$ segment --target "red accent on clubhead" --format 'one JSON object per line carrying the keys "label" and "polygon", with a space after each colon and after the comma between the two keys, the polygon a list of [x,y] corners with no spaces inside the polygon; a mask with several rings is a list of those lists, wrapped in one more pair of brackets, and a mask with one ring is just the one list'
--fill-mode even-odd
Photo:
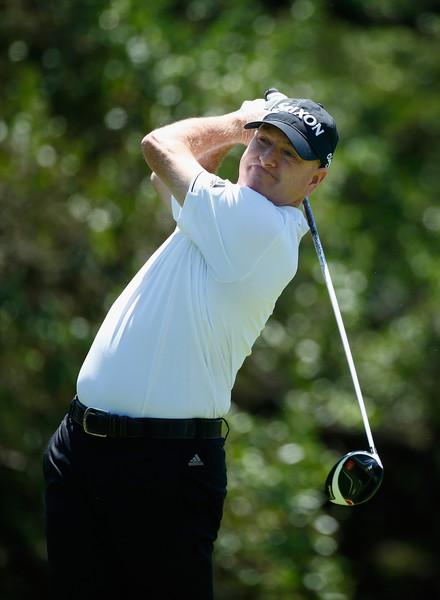
{"label": "red accent on clubhead", "polygon": [[352,470],[355,465],[355,464],[353,460],[349,460],[345,465],[345,467],[348,471]]}

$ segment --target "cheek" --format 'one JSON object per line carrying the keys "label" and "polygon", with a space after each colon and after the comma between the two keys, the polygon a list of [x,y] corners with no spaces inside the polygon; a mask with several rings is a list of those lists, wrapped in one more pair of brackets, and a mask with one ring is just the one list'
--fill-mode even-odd
{"label": "cheek", "polygon": [[308,186],[312,177],[310,173],[302,171],[297,174],[296,181],[297,185],[304,187]]}
{"label": "cheek", "polygon": [[244,152],[240,160],[240,165],[244,164],[248,161],[250,156],[251,156],[251,149],[249,146]]}
{"label": "cheek", "polygon": [[239,163],[239,174],[243,172],[246,166],[247,158],[247,152],[245,152],[242,156]]}

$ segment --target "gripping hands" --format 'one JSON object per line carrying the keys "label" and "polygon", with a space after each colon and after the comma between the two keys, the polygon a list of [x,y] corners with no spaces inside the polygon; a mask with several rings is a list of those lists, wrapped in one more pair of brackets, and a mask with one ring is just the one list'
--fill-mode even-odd
{"label": "gripping hands", "polygon": [[278,91],[276,88],[271,88],[267,89],[264,95],[265,96],[266,104],[266,109],[269,110],[279,101],[287,98],[287,96]]}
{"label": "gripping hands", "polygon": [[254,100],[247,100],[243,102],[239,110],[239,112],[247,114],[253,114],[263,112],[268,109],[266,107],[266,102],[263,98],[259,98]]}
{"label": "gripping hands", "polygon": [[[260,98],[253,100],[247,100],[243,102],[238,112],[249,122],[256,121],[261,121],[276,103],[281,100],[287,98],[287,96],[279,92],[274,88],[270,88],[264,93],[264,98]],[[253,133],[249,132],[246,135],[246,139],[245,144],[249,143]]]}
{"label": "gripping hands", "polygon": [[288,97],[274,88],[270,88],[264,93],[265,98],[260,98],[253,100],[247,100],[243,102],[239,110],[240,112],[248,114],[254,114],[260,112],[268,111],[280,100]]}

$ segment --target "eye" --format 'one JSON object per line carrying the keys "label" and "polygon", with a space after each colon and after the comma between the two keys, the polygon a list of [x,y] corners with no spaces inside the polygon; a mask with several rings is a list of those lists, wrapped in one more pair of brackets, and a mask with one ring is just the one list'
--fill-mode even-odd
{"label": "eye", "polygon": [[270,144],[270,140],[267,138],[263,136],[258,136],[258,138],[257,138],[260,143],[264,145],[268,145]]}
{"label": "eye", "polygon": [[298,161],[298,157],[299,158],[297,154],[294,150],[287,149],[284,151],[284,155],[290,160],[294,161]]}

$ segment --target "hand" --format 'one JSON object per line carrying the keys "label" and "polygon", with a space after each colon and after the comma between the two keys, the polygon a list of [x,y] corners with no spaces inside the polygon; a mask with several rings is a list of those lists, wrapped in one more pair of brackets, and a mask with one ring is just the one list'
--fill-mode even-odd
{"label": "hand", "polygon": [[272,93],[270,93],[266,99],[261,98],[250,101],[244,101],[240,107],[239,112],[247,114],[254,114],[257,112],[263,111],[267,112],[271,110],[274,105],[281,100],[288,97],[274,89]]}
{"label": "hand", "polygon": [[254,100],[248,100],[243,102],[239,110],[239,112],[247,114],[251,114],[260,113],[266,109],[266,102],[263,98],[259,98]]}
{"label": "hand", "polygon": [[[249,101],[244,101],[241,106],[238,112],[246,122],[261,121],[275,104],[280,100],[287,97],[274,89],[272,93],[266,98],[268,99],[260,98]],[[254,130],[243,130],[244,137],[243,142],[247,145],[249,144],[255,132]]]}
{"label": "hand", "polygon": [[288,97],[278,92],[276,93],[271,95],[265,102],[265,110],[270,111],[276,103],[280,102],[279,101],[287,98]]}

